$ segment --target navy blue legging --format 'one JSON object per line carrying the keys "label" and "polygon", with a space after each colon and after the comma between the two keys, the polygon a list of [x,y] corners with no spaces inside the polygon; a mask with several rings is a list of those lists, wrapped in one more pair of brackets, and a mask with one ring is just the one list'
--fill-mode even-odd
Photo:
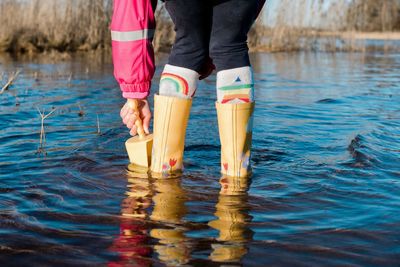
{"label": "navy blue legging", "polygon": [[169,59],[169,64],[194,70],[200,72],[208,57],[211,57],[218,71],[246,66],[250,66],[247,42],[247,35],[259,12],[265,0],[166,0],[166,8],[175,24],[176,38]]}

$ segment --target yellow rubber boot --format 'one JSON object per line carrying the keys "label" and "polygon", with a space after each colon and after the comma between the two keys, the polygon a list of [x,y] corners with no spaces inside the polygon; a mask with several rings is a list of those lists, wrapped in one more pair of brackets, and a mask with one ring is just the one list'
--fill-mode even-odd
{"label": "yellow rubber boot", "polygon": [[154,104],[154,116],[153,139],[153,145],[151,171],[155,174],[160,174],[166,176],[174,172],[182,170],[183,166],[183,155],[186,130],[192,103],[192,99],[186,99],[174,97],[155,95]]}
{"label": "yellow rubber boot", "polygon": [[228,103],[222,104],[217,102],[216,105],[218,117],[218,121],[221,147],[221,172],[227,176],[236,177],[244,177],[249,175],[250,171],[250,158],[252,137],[253,114],[255,102],[247,103],[232,104]]}

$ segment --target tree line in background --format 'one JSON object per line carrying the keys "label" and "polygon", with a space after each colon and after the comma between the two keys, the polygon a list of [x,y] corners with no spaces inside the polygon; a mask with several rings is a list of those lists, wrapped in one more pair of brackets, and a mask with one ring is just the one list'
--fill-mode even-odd
{"label": "tree line in background", "polygon": [[[63,1],[31,0],[27,1],[13,0],[0,0],[0,51],[15,53],[34,53],[54,50],[59,51],[77,51],[110,50],[110,38],[109,27],[112,10],[112,0],[69,0]],[[400,31],[400,0],[353,0],[344,7],[337,7],[327,12],[335,12],[334,16],[344,18],[334,23],[341,26],[332,25],[331,29],[338,29],[342,31]],[[274,27],[266,27],[259,22],[254,27],[249,38],[250,48],[262,45],[267,50],[291,50],[300,49],[300,41],[305,46],[312,46],[313,42],[303,41],[310,36],[309,31],[317,32],[322,29],[306,29],[295,25],[289,26],[285,25],[284,19],[280,19]],[[174,39],[173,26],[161,5],[157,12],[157,30],[154,42],[156,51],[166,50],[170,47]],[[284,13],[292,0],[281,0],[277,13]],[[310,0],[317,4],[322,4],[325,0]],[[300,0],[306,8],[309,0]]]}
{"label": "tree line in background", "polygon": [[356,0],[351,2],[347,10],[346,14],[346,18],[345,29],[349,30],[364,31],[400,31],[400,0]]}

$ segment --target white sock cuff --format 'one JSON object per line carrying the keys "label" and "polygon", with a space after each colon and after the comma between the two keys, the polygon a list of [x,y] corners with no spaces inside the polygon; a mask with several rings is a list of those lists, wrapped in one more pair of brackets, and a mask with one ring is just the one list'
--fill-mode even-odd
{"label": "white sock cuff", "polygon": [[193,70],[187,68],[166,64],[164,68],[163,73],[169,73],[178,74],[182,76],[185,76],[185,78],[190,79],[195,79],[200,77],[200,74]]}
{"label": "white sock cuff", "polygon": [[251,67],[249,66],[244,66],[246,67],[242,67],[231,69],[220,71],[217,74],[217,88],[218,88],[231,84],[235,82],[238,82],[238,78],[240,79],[242,83],[249,84],[253,84],[253,72]]}

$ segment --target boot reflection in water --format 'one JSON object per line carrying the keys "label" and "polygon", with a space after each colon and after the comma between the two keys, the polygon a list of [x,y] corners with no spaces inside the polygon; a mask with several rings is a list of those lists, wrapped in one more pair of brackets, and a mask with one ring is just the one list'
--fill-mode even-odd
{"label": "boot reflection in water", "polygon": [[151,237],[158,239],[158,244],[154,246],[154,250],[158,253],[159,260],[168,266],[176,266],[188,263],[190,259],[191,248],[189,244],[189,240],[185,235],[186,230],[182,225],[182,219],[185,215],[187,211],[185,206],[186,194],[182,188],[179,179],[170,179],[168,180],[156,180],[153,185],[156,192],[153,197],[154,207],[151,216],[150,215],[151,220],[161,223],[163,228],[152,229],[150,233]]}
{"label": "boot reflection in water", "polygon": [[147,217],[146,210],[151,204],[151,196],[150,183],[148,179],[138,179],[137,177],[133,177],[129,180],[128,189],[126,193],[127,197],[122,201],[121,208],[122,216],[120,226],[120,234],[114,241],[110,250],[119,254],[119,260],[108,263],[108,266],[112,267],[121,266],[151,266],[151,258],[152,250],[149,244],[149,234],[144,220]]}
{"label": "boot reflection in water", "polygon": [[212,245],[213,251],[210,256],[210,259],[216,262],[239,262],[243,256],[247,254],[247,250],[245,243],[252,238],[253,232],[246,225],[251,221],[252,217],[248,213],[247,196],[247,191],[249,187],[249,180],[244,177],[231,177],[225,176],[220,179],[221,189],[218,202],[216,206],[216,210],[215,215],[217,219],[208,223],[211,227],[219,231],[219,237],[216,239],[221,242]]}

